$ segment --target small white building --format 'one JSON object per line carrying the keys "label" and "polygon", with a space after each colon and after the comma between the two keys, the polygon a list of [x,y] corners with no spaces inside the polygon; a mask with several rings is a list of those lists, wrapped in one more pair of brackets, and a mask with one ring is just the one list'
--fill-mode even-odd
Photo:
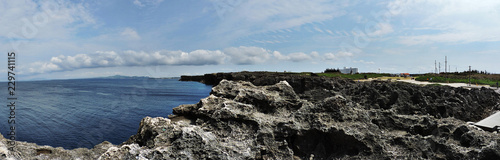
{"label": "small white building", "polygon": [[358,73],[358,68],[354,68],[350,67],[349,68],[345,67],[342,69],[340,69],[340,72],[344,74],[354,74]]}

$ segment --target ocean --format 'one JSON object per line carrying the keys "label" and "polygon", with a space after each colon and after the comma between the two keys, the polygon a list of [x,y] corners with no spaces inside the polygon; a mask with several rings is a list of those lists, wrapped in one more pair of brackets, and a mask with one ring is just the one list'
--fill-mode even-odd
{"label": "ocean", "polygon": [[[193,104],[208,96],[211,90],[211,86],[195,82],[182,82],[175,79],[161,79],[139,78],[115,79],[100,78],[96,79],[51,80],[41,81],[16,81],[16,88],[16,124],[16,140],[69,149],[84,147],[89,148],[104,141],[108,141],[114,144],[119,144],[127,140],[131,136],[137,133],[141,119],[147,116],[154,117],[166,117],[172,113],[172,109],[182,104]],[[3,136],[7,138],[9,127],[8,120],[10,109],[4,105],[0,112],[0,130]],[[7,89],[1,93],[4,102],[8,98]]]}

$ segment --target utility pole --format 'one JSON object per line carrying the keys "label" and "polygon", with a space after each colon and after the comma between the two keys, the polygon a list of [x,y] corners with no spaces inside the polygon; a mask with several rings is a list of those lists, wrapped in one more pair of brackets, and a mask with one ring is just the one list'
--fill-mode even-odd
{"label": "utility pole", "polygon": [[451,69],[446,67],[448,67],[448,57],[446,56],[444,56],[444,75],[446,76],[444,76],[446,80],[446,83],[448,83],[448,69]]}
{"label": "utility pole", "polygon": [[439,70],[438,74],[442,73],[441,72],[440,68],[441,69],[440,61],[439,63]]}
{"label": "utility pole", "polygon": [[437,61],[435,59],[435,71],[436,75],[438,70],[437,69]]}
{"label": "utility pole", "polygon": [[447,56],[445,56],[445,73],[447,73]]}
{"label": "utility pole", "polygon": [[469,86],[471,86],[471,74],[472,74],[471,70],[471,66],[469,66]]}

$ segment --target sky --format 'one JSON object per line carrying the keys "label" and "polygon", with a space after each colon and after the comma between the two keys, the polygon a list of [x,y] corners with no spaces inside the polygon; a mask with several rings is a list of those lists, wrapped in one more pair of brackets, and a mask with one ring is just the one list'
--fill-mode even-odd
{"label": "sky", "polygon": [[[134,76],[171,77],[220,72],[258,71],[321,72],[328,68],[356,67],[362,72],[405,73],[426,73],[435,71],[435,62],[441,63],[441,71],[445,71],[445,56],[447,56],[447,71],[465,71],[470,65],[474,69],[500,74],[499,60],[500,56],[500,1],[494,0],[477,1],[459,0],[393,0],[389,1],[341,0],[205,0],[77,0],[73,1],[53,0],[10,0],[0,2],[0,52],[16,52],[16,76],[23,80],[88,78],[117,75]],[[7,66],[7,55],[4,55],[0,65]],[[7,67],[1,71],[7,77]]]}

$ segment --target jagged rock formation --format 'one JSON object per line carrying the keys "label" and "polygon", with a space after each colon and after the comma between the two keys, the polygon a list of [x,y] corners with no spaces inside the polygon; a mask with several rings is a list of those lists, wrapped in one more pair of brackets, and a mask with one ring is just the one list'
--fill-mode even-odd
{"label": "jagged rock formation", "polygon": [[[471,90],[434,86],[425,87],[403,83],[370,82],[366,83],[357,83],[341,80],[340,83],[348,83],[338,90],[334,89],[339,80],[324,80],[331,85],[317,86],[298,94],[294,90],[285,80],[274,85],[264,86],[256,86],[249,82],[237,82],[222,80],[218,86],[214,87],[210,96],[193,105],[183,105],[174,109],[175,117],[171,120],[157,117],[157,121],[164,121],[159,125],[141,125],[150,127],[141,127],[141,133],[130,139],[129,144],[141,144],[156,151],[150,151],[149,157],[160,158],[227,159],[337,159],[394,159],[405,158],[416,159],[420,158],[431,159],[466,159],[477,158],[481,159],[500,158],[500,139],[497,133],[486,132],[467,125],[465,121],[481,119],[494,109],[500,109],[498,95],[488,90]],[[323,93],[325,98],[318,98],[310,94],[317,91]],[[158,150],[157,146],[166,145],[163,150]],[[172,131],[164,133],[161,128]],[[445,104],[441,110],[438,104]],[[151,121],[149,117],[144,121]]]}
{"label": "jagged rock formation", "polygon": [[[138,133],[122,144],[117,146],[105,144],[91,150],[79,151],[73,150],[69,151],[61,150],[56,153],[88,155],[90,159],[177,159],[500,159],[500,138],[498,133],[487,132],[466,124],[467,121],[477,121],[500,109],[500,96],[490,89],[465,89],[440,86],[422,86],[404,83],[374,82],[356,82],[344,79],[292,75],[254,76],[242,81],[214,80],[218,85],[214,87],[209,97],[202,99],[199,103],[184,105],[174,108],[171,118],[147,117],[141,121]],[[28,151],[18,154],[24,159],[35,158],[42,159],[43,154],[36,156],[34,149],[40,146],[24,147]],[[0,153],[3,158],[11,157],[11,153],[3,152],[1,144],[5,144],[3,137],[0,146]]]}
{"label": "jagged rock formation", "polygon": [[34,143],[31,143],[16,141],[15,148],[14,152],[7,149],[12,145],[8,145],[7,139],[0,135],[0,159],[5,160],[33,160],[72,159],[97,159],[110,148],[116,146],[106,141],[101,143],[95,146],[91,149],[83,148],[79,148],[71,150],[65,150],[64,148],[60,147],[55,148],[50,146],[40,146]]}

